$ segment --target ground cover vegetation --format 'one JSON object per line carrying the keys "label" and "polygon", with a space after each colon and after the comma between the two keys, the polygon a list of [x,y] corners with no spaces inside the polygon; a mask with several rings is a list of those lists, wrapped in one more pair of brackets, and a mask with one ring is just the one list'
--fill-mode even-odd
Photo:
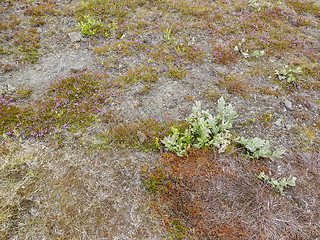
{"label": "ground cover vegetation", "polygon": [[[230,1],[188,0],[80,0],[70,1],[0,0],[0,193],[0,238],[7,239],[243,239],[318,239],[320,235],[320,161],[320,44],[320,4],[315,0],[234,0]],[[49,54],[70,49],[74,51],[85,49],[95,58],[93,68],[70,69],[69,73],[45,84],[38,79],[39,83],[15,82],[14,77],[29,68],[37,69]],[[71,39],[72,32],[78,34],[76,40]]]}

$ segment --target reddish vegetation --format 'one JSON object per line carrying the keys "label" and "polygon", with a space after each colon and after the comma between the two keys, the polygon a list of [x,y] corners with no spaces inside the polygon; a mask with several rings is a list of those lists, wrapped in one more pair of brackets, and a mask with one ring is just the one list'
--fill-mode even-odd
{"label": "reddish vegetation", "polygon": [[[319,191],[314,190],[314,195],[307,198],[306,187],[299,186],[307,184],[302,177],[307,173],[294,173],[299,177],[299,185],[294,189],[289,187],[282,196],[268,184],[262,182],[256,176],[262,171],[273,172],[274,164],[271,160],[258,160],[250,161],[237,154],[220,155],[217,151],[202,150],[204,151],[191,150],[188,157],[181,158],[169,153],[163,154],[161,163],[156,170],[149,175],[157,181],[157,192],[153,201],[153,205],[162,218],[169,230],[173,221],[178,222],[188,230],[184,234],[192,239],[309,239],[319,234],[319,226],[310,223],[319,221],[320,216],[310,214],[309,210],[319,205]],[[298,156],[294,159],[295,164],[301,165],[305,159]],[[315,164],[316,156],[310,157],[308,164]],[[293,159],[288,159],[283,162],[293,163]],[[305,201],[309,205],[302,206]],[[179,238],[176,230],[175,237]],[[299,166],[298,169],[306,169]]]}

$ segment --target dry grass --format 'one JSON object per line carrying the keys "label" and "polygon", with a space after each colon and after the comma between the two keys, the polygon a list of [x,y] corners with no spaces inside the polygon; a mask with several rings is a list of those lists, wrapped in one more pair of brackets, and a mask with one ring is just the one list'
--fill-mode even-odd
{"label": "dry grass", "polygon": [[147,159],[141,154],[130,151],[122,151],[117,153],[88,150],[56,150],[37,146],[33,143],[25,144],[23,148],[12,142],[7,142],[2,147],[1,168],[1,202],[0,239],[21,238],[41,239],[45,238],[54,239],[93,239],[110,238],[127,239],[131,238],[140,239],[161,236],[160,228],[151,217],[140,174],[140,164],[154,158],[151,153]]}
{"label": "dry grass", "polygon": [[[63,3],[69,1],[52,1],[0,0],[0,75],[14,74],[26,65],[34,67],[45,53],[68,48],[72,49],[87,48],[95,54],[99,71],[83,71],[58,79],[45,91],[24,84],[12,92],[0,89],[0,239],[260,239],[318,239],[320,226],[320,167],[319,163],[320,133],[319,114],[320,98],[319,3],[309,0],[258,1],[238,0],[227,1],[195,0],[92,0]],[[283,159],[274,160],[266,159],[248,160],[235,149],[227,154],[219,154],[215,149],[199,151],[191,150],[188,158],[180,158],[164,150],[161,142],[173,124],[185,125],[177,120],[167,121],[155,118],[150,113],[154,108],[145,99],[160,99],[154,89],[169,82],[177,84],[181,88],[168,87],[168,93],[161,97],[164,112],[179,112],[175,102],[184,103],[201,99],[208,106],[213,106],[221,95],[243,112],[233,133],[266,138],[276,145],[284,146],[288,150]],[[283,195],[256,177],[262,170],[276,178],[292,175],[297,177],[297,186],[285,189]],[[69,43],[68,33],[82,31],[76,22],[87,20],[86,15],[102,23],[91,27],[95,34],[82,37],[81,42]],[[118,114],[117,108],[122,102],[137,102],[135,111],[145,113],[149,118],[134,123],[129,114]],[[301,67],[303,73],[296,75],[293,81],[279,80],[275,73],[286,65],[294,68]],[[253,52],[264,50],[265,56],[255,56]],[[181,94],[174,91],[185,87],[186,91]],[[155,152],[161,152],[161,162]]]}
{"label": "dry grass", "polygon": [[[149,180],[157,181],[156,189],[153,201],[156,210],[163,218],[169,231],[174,235],[178,238],[203,239],[313,239],[319,236],[319,211],[315,209],[319,204],[319,195],[318,184],[312,187],[309,184],[319,177],[319,164],[317,160],[319,155],[315,154],[304,157],[294,154],[282,160],[282,165],[268,160],[250,161],[236,154],[221,155],[216,151],[205,150],[201,152],[192,150],[187,158],[180,158],[171,154],[162,155],[162,161],[157,171],[151,173]],[[287,170],[281,174],[285,176],[291,174],[298,176],[298,185],[294,188],[288,188],[282,196],[270,186],[260,181],[257,177],[261,171],[276,173],[277,166]],[[177,237],[179,232],[171,229],[173,221],[179,222],[186,229],[181,236]]]}

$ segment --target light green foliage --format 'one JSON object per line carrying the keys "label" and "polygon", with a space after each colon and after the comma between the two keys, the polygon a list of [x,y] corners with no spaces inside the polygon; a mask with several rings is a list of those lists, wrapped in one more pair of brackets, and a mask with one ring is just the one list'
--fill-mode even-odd
{"label": "light green foliage", "polygon": [[92,18],[88,15],[85,16],[86,21],[82,22],[82,21],[78,23],[78,25],[81,29],[81,34],[84,36],[91,36],[95,34],[97,32],[98,28],[102,26],[102,24],[101,20],[96,20]]}
{"label": "light green foliage", "polygon": [[172,238],[171,237],[169,238],[170,240],[173,239],[182,239],[185,235],[187,233],[187,229],[181,224],[179,220],[173,220],[175,221],[170,221],[170,226],[171,224],[172,228],[170,231],[170,236],[171,234]]}
{"label": "light green foliage", "polygon": [[175,39],[172,35],[171,33],[171,29],[169,28],[167,28],[165,32],[164,37],[166,40],[168,45],[171,45]]}
{"label": "light green foliage", "polygon": [[190,129],[186,129],[184,133],[181,133],[179,128],[178,128],[174,126],[171,129],[171,130],[173,134],[169,136],[164,138],[164,140],[162,140],[162,142],[169,151],[176,152],[178,156],[188,155],[187,154],[187,150],[190,148],[192,141],[193,136],[191,134]]}
{"label": "light green foliage", "polygon": [[183,133],[179,131],[179,129],[175,127],[172,128],[173,135],[164,138],[162,142],[169,151],[176,152],[178,156],[182,156],[187,154],[187,150],[191,147],[194,147],[198,149],[215,146],[215,147],[219,148],[219,152],[224,152],[227,146],[231,143],[230,139],[231,135],[229,131],[232,127],[232,123],[237,114],[233,109],[234,108],[230,105],[227,106],[222,96],[218,101],[217,115],[214,117],[206,110],[201,110],[201,103],[197,102],[192,108],[193,112],[186,120],[189,126]]}
{"label": "light green foliage", "polygon": [[298,74],[302,74],[302,68],[300,67],[295,68],[297,69],[290,68],[286,65],[281,71],[276,70],[275,73],[280,81],[284,80],[290,83],[294,82],[296,79],[296,75]]}
{"label": "light green foliage", "polygon": [[[191,147],[199,149],[216,146],[220,152],[224,152],[231,141],[231,134],[229,130],[232,128],[232,123],[237,116],[236,112],[231,105],[227,105],[222,97],[218,100],[217,115],[213,117],[208,110],[201,110],[201,102],[196,102],[192,109],[192,113],[186,120],[188,124],[188,128],[183,132],[177,127],[172,127],[171,131],[173,134],[163,139],[162,142],[169,151],[175,152],[179,156],[187,155],[187,151]],[[274,152],[270,150],[270,142],[259,138],[247,139],[243,137],[237,137],[233,141],[243,146],[248,150],[247,157],[252,158],[266,157],[275,158],[280,158],[284,151],[285,150],[278,149]]]}
{"label": "light green foliage", "polygon": [[297,69],[290,68],[286,65],[281,71],[276,70],[276,76],[277,74],[279,80],[285,80],[289,83],[294,82],[296,79],[296,75],[298,74],[302,74],[302,68],[300,67],[295,68]]}
{"label": "light green foliage", "polygon": [[196,101],[196,105],[193,108],[193,112],[186,120],[191,126],[192,135],[196,136],[196,143],[193,145],[198,149],[211,146],[215,146],[219,148],[220,152],[224,152],[225,148],[230,144],[229,138],[230,140],[231,135],[228,130],[232,128],[232,123],[237,114],[233,109],[234,108],[230,105],[227,106],[222,96],[218,101],[217,115],[214,117],[206,110],[201,110],[201,103]]}
{"label": "light green foliage", "polygon": [[111,32],[115,32],[118,28],[118,26],[116,22],[112,22],[112,23],[107,24],[107,27],[108,31],[107,31],[103,34],[107,37],[109,37]]}
{"label": "light green foliage", "polygon": [[244,38],[242,38],[240,42],[239,42],[237,46],[234,47],[234,49],[236,52],[240,52],[246,59],[251,57],[258,58],[259,58],[265,55],[265,51],[263,50],[256,50],[250,53],[249,52],[248,50],[243,50],[243,44],[245,43],[246,39]]}
{"label": "light green foliage", "polygon": [[284,4],[280,1],[279,1],[274,4],[264,0],[261,1],[257,0],[249,0],[248,5],[250,7],[254,9],[259,12],[260,11],[264,8],[269,8],[279,5]]}
{"label": "light green foliage", "polygon": [[270,144],[269,140],[264,140],[257,137],[252,139],[247,139],[241,136],[236,138],[235,141],[236,142],[244,146],[248,151],[247,156],[251,158],[257,158],[262,157],[267,158],[265,157],[276,158],[280,158],[281,156],[284,152],[284,150],[278,149],[276,151],[272,152],[270,149]]}
{"label": "light green foliage", "polygon": [[86,8],[87,7],[89,3],[84,1],[85,0],[82,0],[82,4],[83,8]]}
{"label": "light green foliage", "polygon": [[262,172],[261,172],[258,177],[261,180],[266,181],[274,187],[278,189],[282,195],[282,193],[284,188],[288,186],[295,186],[296,177],[294,177],[291,175],[287,178],[285,177],[281,179],[280,177],[278,180],[276,180],[273,178],[268,178],[270,177],[264,174],[266,173]]}
{"label": "light green foliage", "polygon": [[250,56],[252,57],[259,58],[265,55],[265,51],[263,50],[256,50],[252,52]]}
{"label": "light green foliage", "polygon": [[269,176],[265,175],[264,171],[260,172],[260,174],[258,176],[259,179],[262,180],[267,181],[269,178]]}

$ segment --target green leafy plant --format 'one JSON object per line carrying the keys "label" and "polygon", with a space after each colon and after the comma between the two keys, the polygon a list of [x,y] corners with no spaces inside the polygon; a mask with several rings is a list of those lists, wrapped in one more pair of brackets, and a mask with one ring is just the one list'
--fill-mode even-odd
{"label": "green leafy plant", "polygon": [[145,181],[145,182],[147,185],[147,189],[149,194],[155,194],[159,191],[159,187],[163,182],[165,175],[164,177],[163,173],[159,172],[156,176],[150,175],[148,180]]}
{"label": "green leafy plant", "polygon": [[165,32],[164,37],[166,40],[168,45],[171,45],[175,39],[172,35],[171,30],[170,28],[167,28]]}
{"label": "green leafy plant", "polygon": [[265,181],[266,181],[270,184],[275,188],[276,188],[280,191],[281,195],[283,193],[283,189],[288,186],[295,186],[296,177],[294,177],[291,175],[287,178],[285,177],[281,179],[280,177],[278,180],[276,180],[273,178],[271,178],[268,176],[263,172],[261,172],[258,176],[259,179]]}
{"label": "green leafy plant", "polygon": [[87,20],[85,21],[80,21],[78,24],[78,25],[81,29],[81,34],[84,36],[91,36],[97,33],[98,28],[102,26],[102,24],[101,20],[96,20],[92,18],[88,15],[87,15],[83,17]]}
{"label": "green leafy plant", "polygon": [[252,52],[250,56],[252,57],[259,58],[265,55],[265,51],[263,50],[256,50]]}
{"label": "green leafy plant", "polygon": [[243,44],[245,43],[246,39],[244,38],[242,38],[240,42],[239,42],[237,46],[234,47],[234,49],[236,52],[240,52],[246,59],[251,57],[258,58],[259,58],[265,55],[265,51],[263,50],[255,50],[252,52],[250,54],[248,50],[243,50]]}
{"label": "green leafy plant", "polygon": [[107,37],[109,37],[111,33],[116,31],[118,28],[118,26],[116,22],[112,22],[112,23],[107,24],[107,31],[103,34]]}
{"label": "green leafy plant", "polygon": [[232,124],[237,114],[231,105],[227,106],[222,96],[218,101],[217,114],[214,118],[207,110],[201,110],[201,103],[197,101],[193,108],[192,107],[193,112],[186,120],[188,124],[188,128],[184,132],[180,131],[177,127],[172,127],[172,133],[174,134],[164,138],[162,142],[169,151],[175,152],[179,156],[187,155],[187,151],[190,147],[194,147],[198,149],[215,146],[215,147],[219,148],[219,152],[224,152],[229,144],[231,143],[231,134],[229,130],[232,128]]}
{"label": "green leafy plant", "polygon": [[[174,126],[171,128],[172,134],[165,138],[161,141],[169,151],[174,152],[179,156],[187,155],[188,149],[192,147],[199,149],[211,147],[217,147],[221,153],[225,151],[227,147],[231,144],[231,138],[232,136],[229,130],[232,128],[232,123],[236,117],[237,113],[230,104],[227,106],[222,96],[218,101],[217,115],[213,117],[208,110],[201,110],[201,103],[197,101],[192,109],[193,113],[186,118],[188,126],[183,132],[177,127]],[[270,150],[270,142],[259,138],[247,139],[243,137],[236,137],[233,141],[243,146],[248,150],[247,157],[252,158],[266,157],[275,158],[279,158],[285,151],[281,149],[278,149],[274,152]]]}
{"label": "green leafy plant", "polygon": [[84,1],[85,0],[82,0],[82,5],[85,9],[87,7],[89,3]]}
{"label": "green leafy plant", "polygon": [[239,144],[242,145],[248,150],[247,157],[252,158],[257,158],[261,157],[268,158],[266,157],[275,158],[280,158],[281,156],[284,152],[284,150],[280,149],[275,150],[277,151],[272,152],[270,148],[270,144],[269,140],[264,140],[257,137],[252,139],[247,139],[241,136],[242,137],[236,137],[234,141]]}
{"label": "green leafy plant", "polygon": [[181,133],[180,129],[174,126],[171,129],[171,130],[173,134],[167,137],[166,136],[162,142],[169,151],[176,152],[178,156],[180,156],[187,155],[187,151],[190,147],[192,142],[192,136],[189,128],[184,131],[186,132],[182,133]]}
{"label": "green leafy plant", "polygon": [[255,0],[249,0],[248,5],[250,7],[254,9],[259,12],[260,11],[264,8],[269,8],[279,5],[284,4],[280,1],[279,1],[274,4],[266,1],[259,2],[261,1]]}
{"label": "green leafy plant", "polygon": [[186,235],[187,231],[187,229],[182,225],[178,219],[177,220],[171,221],[170,220],[170,224],[172,228],[169,232],[172,237],[173,238],[168,238],[171,239],[181,239]]}
{"label": "green leafy plant", "polygon": [[277,70],[276,69],[275,73],[280,81],[282,81],[284,80],[288,82],[289,83],[295,82],[296,81],[296,77],[298,74],[302,74],[302,68],[300,66],[295,69],[291,68],[290,69],[288,65],[286,65],[283,69],[279,71]]}

